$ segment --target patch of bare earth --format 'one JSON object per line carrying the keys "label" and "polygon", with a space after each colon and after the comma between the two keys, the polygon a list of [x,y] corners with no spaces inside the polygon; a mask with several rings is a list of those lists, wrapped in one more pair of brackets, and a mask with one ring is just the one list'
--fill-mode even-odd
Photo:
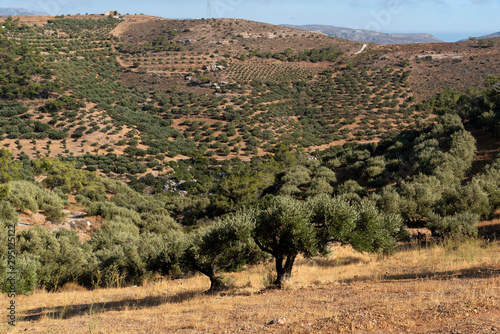
{"label": "patch of bare earth", "polygon": [[[497,76],[500,69],[500,38],[493,38],[480,44],[480,40],[451,43],[413,44],[404,45],[376,46],[372,49],[376,56],[374,64],[380,66],[388,65],[392,66],[403,61],[408,61],[411,74],[409,81],[414,94],[419,101],[428,98],[447,89],[464,90],[470,87],[482,87],[487,76]],[[359,57],[364,57],[363,53]]]}

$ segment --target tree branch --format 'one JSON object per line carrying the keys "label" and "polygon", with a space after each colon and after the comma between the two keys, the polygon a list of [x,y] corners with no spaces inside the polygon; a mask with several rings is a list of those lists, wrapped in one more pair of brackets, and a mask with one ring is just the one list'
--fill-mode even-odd
{"label": "tree branch", "polygon": [[260,242],[260,241],[254,238],[254,240],[257,245],[261,250],[270,254],[274,256],[275,256],[275,253],[271,250],[263,246]]}

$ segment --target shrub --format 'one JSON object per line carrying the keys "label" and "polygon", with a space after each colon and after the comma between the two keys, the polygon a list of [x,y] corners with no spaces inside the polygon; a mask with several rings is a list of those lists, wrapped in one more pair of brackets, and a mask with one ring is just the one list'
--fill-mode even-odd
{"label": "shrub", "polygon": [[[25,255],[19,255],[16,257],[15,274],[15,292],[18,294],[23,294],[27,295],[31,294],[38,285],[37,268],[37,262]],[[13,270],[7,270],[7,257],[3,255],[0,259],[0,286],[3,293],[10,294],[13,288],[12,286],[11,275],[7,275],[7,272],[13,272]]]}
{"label": "shrub", "polygon": [[178,276],[182,274],[185,269],[183,265],[182,259],[187,246],[187,242],[188,240],[183,232],[171,230],[167,233],[158,234],[150,232],[141,233],[139,242],[140,256],[148,271],[152,273],[158,273],[165,275]]}
{"label": "shrub", "polygon": [[307,196],[313,196],[321,194],[332,194],[334,189],[333,188],[325,177],[314,177],[312,180],[310,185],[306,193]]}
{"label": "shrub", "polygon": [[436,214],[430,214],[427,226],[432,232],[434,234],[444,237],[453,237],[470,236],[475,237],[478,235],[477,224],[479,220],[479,216],[477,214],[468,212],[461,212],[463,213],[458,213],[452,216],[447,216],[443,217]]}
{"label": "shrub", "polygon": [[56,193],[50,192],[35,184],[27,181],[13,181],[9,183],[10,187],[10,193],[7,199],[13,206],[20,210],[29,210],[36,213],[39,209],[44,211],[48,219],[56,222],[60,221],[63,217],[62,211],[64,207],[64,202]]}
{"label": "shrub", "polygon": [[284,174],[281,179],[282,183],[298,186],[308,183],[310,181],[309,170],[305,167],[301,165],[296,165],[285,169]]}
{"label": "shrub", "polygon": [[81,243],[75,231],[64,230],[53,233],[37,226],[31,229],[23,231],[18,234],[17,241],[20,245],[19,254],[24,256],[35,264],[36,272],[37,286],[51,289],[55,289],[67,282],[76,280],[83,275],[87,264],[87,258],[90,250],[88,245]]}
{"label": "shrub", "polygon": [[125,282],[140,283],[145,273],[145,265],[144,260],[140,254],[140,239],[139,230],[130,219],[125,219],[121,217],[116,217],[112,220],[107,222],[99,229],[95,231],[90,242],[92,249],[92,268],[85,283],[100,286],[113,286],[117,287],[122,286]]}
{"label": "shrub", "polygon": [[118,206],[113,203],[98,202],[92,204],[88,210],[88,215],[95,216],[99,215],[104,218],[110,220],[119,217],[124,218],[129,220],[135,224],[140,224],[141,220],[139,213],[133,210],[123,207]]}

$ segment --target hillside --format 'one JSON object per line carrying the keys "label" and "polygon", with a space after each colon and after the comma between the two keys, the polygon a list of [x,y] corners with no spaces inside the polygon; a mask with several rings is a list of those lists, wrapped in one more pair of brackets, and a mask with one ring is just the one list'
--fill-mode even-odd
{"label": "hillside", "polygon": [[[322,34],[243,20],[228,19],[210,20],[170,20],[138,15],[127,16],[122,20],[109,20],[98,15],[51,19],[47,17],[18,17],[20,27],[9,30],[8,37],[20,41],[25,34],[22,24],[32,27],[28,41],[43,57],[62,86],[62,90],[27,100],[30,114],[62,135],[72,139],[64,142],[42,135],[37,138],[17,132],[7,135],[3,142],[17,154],[22,151],[32,158],[41,154],[57,155],[73,152],[74,156],[112,154],[124,155],[127,144],[137,142],[135,148],[157,153],[143,157],[151,160],[155,154],[166,154],[166,160],[150,163],[159,167],[190,152],[197,151],[204,155],[225,159],[238,156],[244,159],[270,152],[277,142],[292,143],[310,151],[352,141],[367,142],[377,141],[387,133],[411,126],[417,118],[427,119],[428,113],[415,113],[414,104],[447,88],[462,89],[471,86],[480,87],[487,76],[498,73],[498,44],[479,46],[473,42],[383,46],[370,45],[360,53],[362,45]],[[73,112],[69,123],[57,121],[54,115],[39,111],[55,101],[66,99],[63,95],[71,97],[84,113]],[[139,120],[123,116],[123,108],[130,109],[131,103],[147,113],[142,122],[156,122],[160,116],[162,132],[153,136],[143,127],[139,130]],[[79,71],[82,66],[90,66],[100,75],[97,80]],[[67,102],[58,102],[63,111],[73,109]],[[89,20],[101,20],[102,29],[93,24],[86,25]],[[115,99],[105,98],[106,91],[113,92]],[[335,92],[330,96],[325,96],[324,91]],[[114,75],[108,78],[101,76],[108,73]]]}
{"label": "hillside", "polygon": [[431,34],[420,33],[408,34],[388,33],[384,33],[376,31],[361,29],[356,29],[332,26],[328,25],[292,25],[282,24],[282,26],[305,30],[315,31],[323,33],[327,35],[357,42],[370,43],[386,45],[398,44],[433,43],[443,42]]}
{"label": "hillside", "polygon": [[500,32],[495,32],[497,33],[494,33],[482,36],[477,37],[477,39],[485,39],[496,38],[500,37]]}
{"label": "hillside", "polygon": [[[500,63],[498,39],[445,43],[390,45],[362,44],[314,32],[237,19],[171,20],[147,16],[62,15],[57,17],[25,16],[2,18],[0,39],[0,288],[4,294],[16,289],[17,325],[13,332],[241,332],[245,333],[348,332],[498,332],[499,305],[500,159]],[[6,310],[12,296],[2,294],[0,307]],[[13,329],[2,321],[0,331]]]}

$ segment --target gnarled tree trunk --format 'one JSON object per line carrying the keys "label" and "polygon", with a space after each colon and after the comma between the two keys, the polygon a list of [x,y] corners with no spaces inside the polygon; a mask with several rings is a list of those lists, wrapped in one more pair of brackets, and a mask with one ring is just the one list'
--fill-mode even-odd
{"label": "gnarled tree trunk", "polygon": [[[276,262],[277,279],[274,283],[277,287],[281,288],[283,284],[286,280],[290,279],[294,261],[297,255],[296,253],[292,253],[294,254],[289,254],[285,256],[282,255],[276,256],[275,260]],[[284,259],[285,263],[283,264]],[[286,256],[286,261],[285,259]]]}
{"label": "gnarled tree trunk", "polygon": [[209,275],[209,277],[211,284],[209,290],[206,292],[211,293],[215,293],[225,289],[227,287],[225,283],[224,285],[222,278],[214,273],[213,275]]}

